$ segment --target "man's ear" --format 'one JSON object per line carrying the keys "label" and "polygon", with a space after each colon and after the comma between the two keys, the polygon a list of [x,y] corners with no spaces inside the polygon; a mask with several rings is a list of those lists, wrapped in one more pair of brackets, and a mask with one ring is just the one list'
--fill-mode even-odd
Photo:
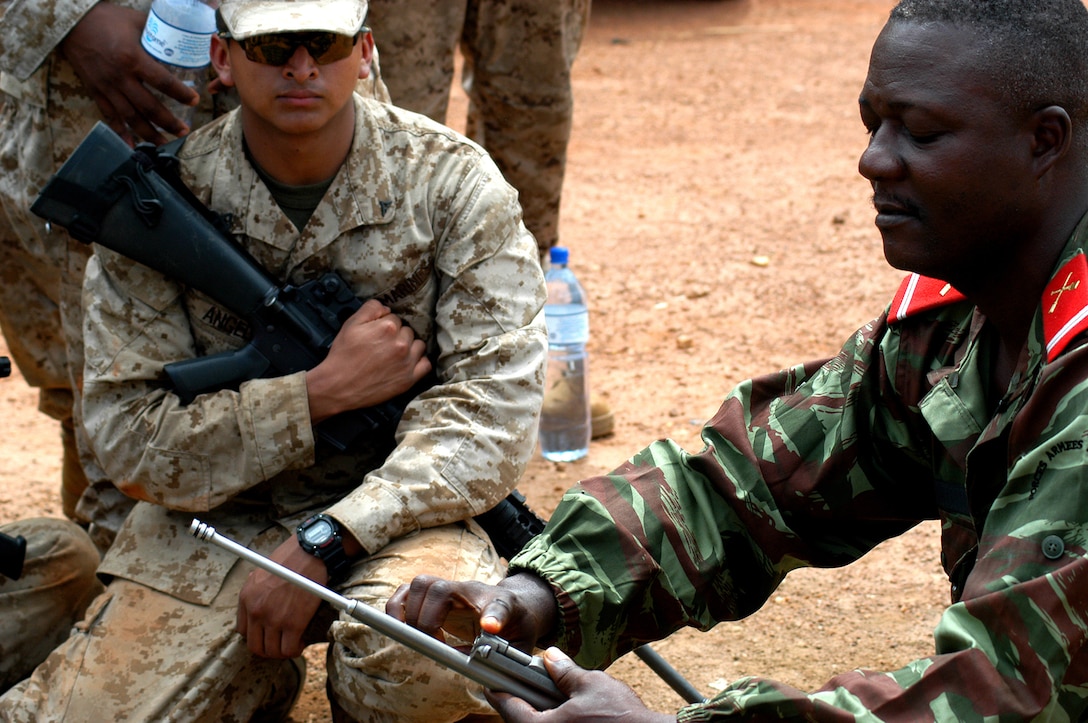
{"label": "man's ear", "polygon": [[1033,112],[1030,120],[1032,132],[1032,155],[1036,170],[1037,177],[1041,177],[1055,165],[1071,148],[1073,128],[1069,113],[1062,106],[1052,105]]}
{"label": "man's ear", "polygon": [[371,65],[374,54],[374,42],[372,34],[369,31],[361,35],[359,42],[361,49],[360,71],[358,77],[360,80],[368,78],[371,72]]}
{"label": "man's ear", "polygon": [[228,88],[234,86],[231,70],[231,66],[229,50],[229,41],[216,34],[211,36],[211,42],[210,53],[211,63],[216,72],[221,83]]}

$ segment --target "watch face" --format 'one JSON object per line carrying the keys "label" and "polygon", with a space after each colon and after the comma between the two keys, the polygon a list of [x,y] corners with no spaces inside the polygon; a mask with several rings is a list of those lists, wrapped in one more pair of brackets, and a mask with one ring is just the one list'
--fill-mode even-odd
{"label": "watch face", "polygon": [[312,545],[319,546],[324,544],[330,540],[334,535],[334,530],[332,525],[328,520],[318,519],[303,530],[301,534],[304,541]]}

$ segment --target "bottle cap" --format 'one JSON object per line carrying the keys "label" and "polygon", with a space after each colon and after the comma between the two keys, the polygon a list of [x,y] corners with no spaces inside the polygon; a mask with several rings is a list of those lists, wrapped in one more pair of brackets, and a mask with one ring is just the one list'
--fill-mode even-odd
{"label": "bottle cap", "polygon": [[558,246],[554,246],[550,248],[550,260],[552,264],[559,265],[564,265],[568,264],[569,252],[566,247]]}

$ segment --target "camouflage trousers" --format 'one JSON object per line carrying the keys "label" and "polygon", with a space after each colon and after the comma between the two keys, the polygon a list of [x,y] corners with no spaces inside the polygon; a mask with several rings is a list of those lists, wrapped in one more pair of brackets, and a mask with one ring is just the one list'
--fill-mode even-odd
{"label": "camouflage trousers", "polygon": [[30,674],[70,633],[75,622],[81,619],[87,606],[104,588],[94,573],[99,561],[99,554],[84,531],[73,523],[62,519],[39,518],[0,525],[0,531],[12,537],[23,536],[27,544],[22,574],[16,581],[0,576],[0,692],[7,689]]}
{"label": "camouflage trousers", "polygon": [[[243,561],[234,566],[215,600],[208,606],[189,604],[148,587],[116,578],[93,604],[73,635],[24,681],[0,698],[0,720],[21,722],[130,720],[237,721],[282,719],[298,692],[302,680],[295,662],[260,658],[249,653],[244,639],[235,631],[238,594],[252,567]],[[438,723],[492,713],[479,686],[343,615],[320,633],[327,636],[327,688],[339,720]],[[424,530],[389,544],[378,553],[354,565],[346,582],[337,588],[340,593],[381,610],[398,586],[420,573],[495,583],[504,575],[504,567],[484,533],[472,522]],[[278,527],[264,531],[250,547],[268,555],[288,535]]]}
{"label": "camouflage trousers", "polygon": [[[0,141],[0,222],[0,326],[12,358],[28,384],[39,389],[39,410],[61,422],[64,459],[62,486],[63,512],[75,520],[75,506],[86,484],[77,447],[74,411],[77,370],[69,355],[61,308],[74,302],[78,310],[68,321],[79,324],[78,308],[82,268],[91,250],[70,245],[65,233],[46,234],[43,223],[29,212],[29,207],[39,187],[30,176],[50,174],[53,162],[52,145],[41,114],[18,114],[21,104],[6,98],[0,113],[0,127],[5,129]],[[42,174],[34,174],[34,165],[42,165]],[[69,268],[74,266],[77,276],[68,275]]]}
{"label": "camouflage trousers", "polygon": [[83,426],[80,394],[83,362],[82,331],[82,278],[92,247],[72,240],[62,228],[50,228],[29,209],[40,190],[88,132],[98,114],[93,101],[82,92],[71,66],[51,56],[45,67],[24,84],[0,73],[0,208],[0,326],[12,358],[29,385],[39,389],[39,410],[60,421],[63,456],[61,490],[62,509],[67,517],[91,528],[92,537],[101,551],[106,548],[132,505],[112,484],[96,461]]}
{"label": "camouflage trousers", "polygon": [[368,18],[377,45],[382,49],[381,75],[395,104],[445,123],[454,68],[455,52],[459,46],[463,57],[462,83],[469,99],[466,133],[490,153],[508,181],[519,191],[526,226],[535,235],[543,257],[558,240],[560,202],[573,114],[571,72],[590,13],[590,0],[370,0]]}

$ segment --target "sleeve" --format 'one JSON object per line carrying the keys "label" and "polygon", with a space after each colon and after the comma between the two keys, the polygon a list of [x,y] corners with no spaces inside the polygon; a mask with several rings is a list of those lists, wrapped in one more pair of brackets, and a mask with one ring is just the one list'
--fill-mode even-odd
{"label": "sleeve", "polygon": [[242,383],[240,390],[201,395],[186,407],[165,386],[164,364],[197,355],[181,288],[163,275],[98,246],[84,276],[84,335],[85,339],[84,416],[96,455],[110,476],[127,495],[178,510],[209,511],[282,470],[312,465],[314,444],[303,373]]}
{"label": "sleeve", "polygon": [[88,10],[97,4],[98,0],[0,0],[0,9],[3,13],[0,17],[0,71],[11,73],[21,81],[26,81],[54,50]]}
{"label": "sleeve", "polygon": [[682,723],[739,718],[746,720],[856,720],[855,715],[870,714],[872,718],[895,723],[922,720],[1081,720],[1085,717],[1088,682],[1085,613],[1088,609],[1088,557],[1088,488],[1086,455],[1083,441],[1088,435],[1088,369],[1081,359],[1082,371],[1065,370],[1039,382],[1040,386],[1064,387],[1073,379],[1073,387],[1035,399],[1019,414],[1025,422],[1043,421],[1043,428],[1032,430],[1026,448],[1016,449],[1017,429],[1012,433],[1013,449],[1007,480],[987,514],[975,565],[966,582],[963,597],[944,612],[934,632],[935,654],[891,672],[856,670],[835,677],[812,694],[767,679],[748,678],[737,681],[707,704],[684,708],[678,718]]}
{"label": "sleeve", "polygon": [[547,344],[542,309],[547,294],[534,240],[521,221],[516,194],[485,155],[463,173],[443,182],[446,187],[437,206],[449,215],[435,224],[442,232],[436,264],[440,284],[434,310],[435,366],[439,382],[408,405],[397,431],[397,446],[380,467],[328,511],[354,534],[365,549],[373,551],[412,531],[466,519],[491,509],[514,488],[535,448],[537,421],[542,403]]}
{"label": "sleeve", "polygon": [[[1084,444],[1088,431],[1088,352],[1080,352],[1079,370],[1055,368],[1038,381],[1039,390],[1021,411],[1007,440],[998,435],[996,457],[1009,460],[981,534],[976,565],[968,577],[962,599],[946,609],[935,631],[935,654],[890,672],[856,670],[837,676],[811,694],[772,680],[756,677],[739,679],[707,703],[688,706],[677,714],[681,723],[724,719],[854,721],[861,717],[892,722],[926,720],[1078,720],[1084,717],[1087,684],[1084,610],[1088,610],[1087,559],[1088,501]],[[723,552],[718,558],[687,564],[657,555],[665,571],[690,570],[682,581],[695,580],[690,592],[657,584],[654,599],[625,590],[647,576],[625,570],[601,576],[602,582],[587,592],[573,587],[586,575],[564,578],[563,565],[552,563],[543,545],[558,544],[568,556],[579,543],[593,546],[590,557],[633,559],[634,533],[612,530],[602,517],[621,509],[634,524],[650,516],[629,511],[646,507],[640,502],[625,506],[591,490],[581,492],[599,512],[596,520],[579,520],[572,534],[595,528],[597,537],[619,538],[625,549],[604,551],[594,536],[590,543],[555,536],[533,545],[531,555],[514,559],[511,568],[525,567],[547,578],[559,594],[566,639],[616,633],[601,624],[615,614],[630,627],[648,607],[664,611],[656,625],[664,630],[678,623],[709,625],[721,616],[713,608],[726,600],[756,601],[791,566],[855,557],[865,536],[849,541],[821,535],[798,547],[794,533],[801,528],[783,508],[781,492],[772,493],[779,505],[760,500],[758,486],[742,506],[761,510],[764,525],[745,524],[744,537],[770,556],[755,568],[742,562],[753,558],[725,543],[738,532],[730,514],[716,524],[699,519],[722,506],[719,498],[707,498],[701,508],[689,489],[705,490],[705,466],[697,459],[676,458],[681,472],[664,471],[663,478],[693,499],[675,508],[661,528],[682,552],[719,548],[717,536],[720,532]],[[606,477],[616,495],[638,500],[625,486],[632,475]],[[587,620],[585,598],[592,594],[606,600],[592,619]],[[591,662],[607,657],[603,642],[590,640]],[[726,506],[736,513],[741,496],[734,490],[726,496]],[[719,450],[711,467],[715,472],[730,455]],[[612,597],[636,612],[614,611]],[[642,470],[661,461],[635,458]],[[565,512],[559,524],[585,512]],[[712,426],[721,427],[725,406]],[[702,597],[708,610],[698,607]],[[874,507],[864,517],[873,519]]]}
{"label": "sleeve", "polygon": [[931,499],[902,488],[892,470],[924,477],[930,473],[927,459],[909,448],[918,416],[896,398],[876,345],[886,328],[880,319],[859,331],[834,359],[804,365],[745,382],[732,392],[703,431],[704,450],[690,455],[669,440],[656,442],[611,474],[581,482],[564,497],[543,534],[511,562],[511,571],[524,567],[551,582],[560,603],[560,646],[575,654],[580,663],[596,667],[608,663],[638,644],[662,638],[684,625],[706,630],[719,621],[739,619],[758,609],[790,570],[802,566],[839,566],[855,560],[886,539],[935,514]]}

